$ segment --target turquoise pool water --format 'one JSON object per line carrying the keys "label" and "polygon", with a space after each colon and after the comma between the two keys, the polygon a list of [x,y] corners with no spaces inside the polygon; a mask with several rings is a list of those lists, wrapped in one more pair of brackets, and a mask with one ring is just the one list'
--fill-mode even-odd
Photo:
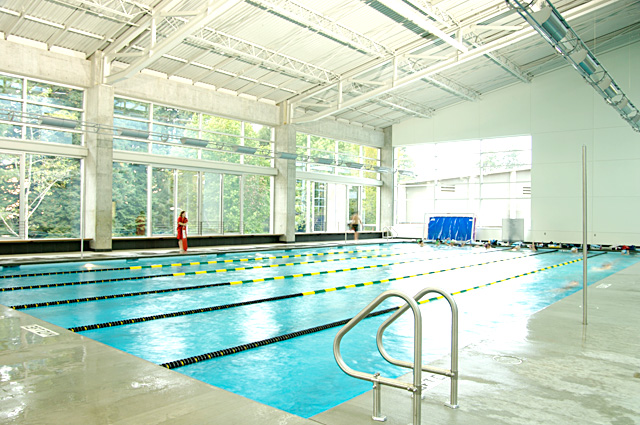
{"label": "turquoise pool water", "polygon": [[[582,256],[565,252],[517,252],[468,248],[438,247],[399,243],[296,250],[118,260],[11,267],[0,270],[0,302],[34,316],[66,328],[86,327],[81,334],[155,363],[161,364],[272,338],[353,317],[374,298],[387,289],[397,289],[412,295],[425,286],[436,286],[452,293],[505,279],[510,279],[454,296],[460,311],[460,347],[490,336],[498,327],[503,330],[506,323],[514,338],[526,338],[526,322],[533,313],[580,289],[571,282],[582,282]],[[332,346],[337,327],[175,369],[181,373],[303,417],[310,417],[371,389],[369,384],[345,375],[334,362]],[[375,331],[388,314],[362,321],[342,342],[343,356],[353,369],[395,377],[407,372],[382,361],[375,346]],[[440,301],[422,305],[424,328],[424,362],[429,362],[448,354],[450,317],[447,303]],[[392,356],[411,360],[413,329],[409,313],[387,331],[385,345]],[[589,285],[636,262],[636,258],[609,252],[589,259]],[[386,301],[379,309],[399,304],[399,299]],[[121,325],[115,322],[146,318],[141,322]],[[176,312],[190,312],[169,318],[165,315]],[[214,311],[196,312],[208,308],[226,307]],[[108,328],[93,325],[111,323]]]}

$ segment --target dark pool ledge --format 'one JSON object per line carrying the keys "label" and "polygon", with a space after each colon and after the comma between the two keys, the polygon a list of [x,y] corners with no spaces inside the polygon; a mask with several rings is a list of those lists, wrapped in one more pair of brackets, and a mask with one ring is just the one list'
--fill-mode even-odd
{"label": "dark pool ledge", "polygon": [[[85,239],[81,246],[80,239],[64,239],[0,240],[0,265],[24,264],[55,261],[70,261],[74,258],[105,259],[129,258],[133,255],[140,256],[151,256],[180,254],[175,236],[159,236],[155,237],[140,237],[118,238],[112,239],[112,249],[107,251],[95,251],[90,248],[90,239]],[[346,244],[354,244],[353,233],[312,233],[308,234],[296,234],[296,242],[281,242],[282,234],[190,236],[188,241],[190,253],[255,251],[255,250],[278,249]],[[384,240],[381,232],[360,232],[360,243],[378,243]],[[399,239],[396,242],[402,242],[407,240]]]}

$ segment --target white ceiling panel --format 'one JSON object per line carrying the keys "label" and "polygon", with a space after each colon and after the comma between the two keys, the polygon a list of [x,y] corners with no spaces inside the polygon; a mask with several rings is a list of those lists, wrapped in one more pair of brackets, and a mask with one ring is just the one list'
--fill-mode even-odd
{"label": "white ceiling panel", "polygon": [[[277,102],[292,100],[298,119],[318,119],[320,115],[372,127],[383,128],[411,117],[435,115],[438,110],[461,102],[482,101],[482,95],[513,84],[520,84],[568,64],[503,0],[308,0],[303,2],[288,0],[188,0],[184,1],[132,0],[2,0],[0,4],[0,30],[8,40],[18,37],[83,53],[87,58],[99,50],[108,52],[119,78],[128,78],[144,68],[245,95]],[[640,36],[640,2],[636,0],[556,0],[553,4],[596,55],[637,41]],[[491,54],[483,54],[487,46],[496,47]],[[152,16],[163,16],[152,24]],[[213,12],[207,15],[207,5]]]}

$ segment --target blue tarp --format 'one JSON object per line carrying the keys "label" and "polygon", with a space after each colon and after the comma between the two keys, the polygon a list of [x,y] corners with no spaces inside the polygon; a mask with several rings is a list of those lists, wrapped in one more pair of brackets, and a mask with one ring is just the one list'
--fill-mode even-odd
{"label": "blue tarp", "polygon": [[449,239],[463,241],[475,240],[475,236],[474,232],[475,228],[475,218],[473,217],[436,216],[429,219],[428,228],[428,240],[434,240],[438,239],[442,240]]}

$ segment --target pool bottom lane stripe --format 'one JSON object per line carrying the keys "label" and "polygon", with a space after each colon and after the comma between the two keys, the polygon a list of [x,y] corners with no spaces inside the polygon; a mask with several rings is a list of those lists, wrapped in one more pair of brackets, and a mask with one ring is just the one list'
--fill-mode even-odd
{"label": "pool bottom lane stripe", "polygon": [[[393,263],[369,265],[343,269],[304,273],[284,276],[266,277],[264,278],[208,284],[137,292],[116,294],[73,299],[50,301],[46,301],[35,303],[11,306],[9,307],[18,310],[69,304],[113,299],[118,298],[182,291],[208,288],[222,286],[271,281],[282,279],[289,279],[298,277],[313,276],[320,274],[327,274],[358,270],[362,268],[369,269],[386,267],[396,265],[428,261],[442,258],[428,258],[422,259],[405,261]],[[453,268],[425,273],[406,277],[412,277],[459,269],[512,260],[551,252],[555,251],[548,251],[550,252],[537,253],[497,260],[481,263],[461,266]]]}
{"label": "pool bottom lane stripe", "polygon": [[[228,348],[160,364],[160,365],[169,369],[174,369],[203,361],[241,352],[305,335],[344,325],[349,322],[352,318],[350,318],[322,325],[250,343]],[[452,295],[456,295],[468,292],[474,289],[491,286],[491,285],[551,269],[578,262],[584,260],[581,258],[547,267],[496,281],[453,293]],[[403,305],[373,312],[364,318],[369,318],[393,312],[402,307]],[[441,296],[420,301],[419,304],[423,304],[445,298]],[[594,256],[603,255],[603,253],[594,255]]]}
{"label": "pool bottom lane stripe", "polygon": [[[125,319],[121,320],[90,325],[86,325],[68,328],[69,331],[78,332],[113,327],[167,318],[176,317],[231,308],[261,303],[317,294],[331,292],[339,290],[361,287],[398,280],[401,280],[407,277],[384,279],[379,281],[354,284],[339,287],[322,289],[300,293],[284,295],[275,297],[247,301],[229,304],[175,312],[129,319]],[[453,293],[455,295],[491,285],[549,269],[572,263],[580,260],[573,261],[547,267],[534,271],[514,276]],[[438,297],[431,299],[422,301],[419,303],[426,303],[443,297]]]}

